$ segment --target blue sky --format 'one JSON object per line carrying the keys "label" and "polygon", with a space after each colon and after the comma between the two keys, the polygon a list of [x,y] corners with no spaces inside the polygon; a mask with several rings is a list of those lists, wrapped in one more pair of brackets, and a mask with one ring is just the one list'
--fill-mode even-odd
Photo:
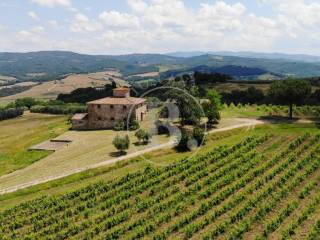
{"label": "blue sky", "polygon": [[1,0],[0,5],[0,51],[11,51],[20,52],[44,50],[67,50],[84,53],[97,54],[112,54],[156,52],[161,53],[176,51],[245,51],[268,52],[303,53],[320,55],[320,47],[318,43],[320,39],[320,2],[316,0],[196,0],[55,0]]}

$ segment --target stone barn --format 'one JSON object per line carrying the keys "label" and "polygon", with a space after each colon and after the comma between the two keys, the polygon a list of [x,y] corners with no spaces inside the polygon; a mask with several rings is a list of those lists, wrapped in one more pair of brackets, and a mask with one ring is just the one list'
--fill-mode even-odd
{"label": "stone barn", "polygon": [[72,129],[77,130],[88,130],[109,129],[114,128],[115,125],[120,122],[127,122],[129,117],[133,118],[140,122],[143,121],[147,113],[147,104],[146,99],[140,98],[130,97],[130,88],[114,88],[113,91],[113,97],[109,97],[93,101],[87,103],[88,113],[84,114],[76,114],[72,119]]}

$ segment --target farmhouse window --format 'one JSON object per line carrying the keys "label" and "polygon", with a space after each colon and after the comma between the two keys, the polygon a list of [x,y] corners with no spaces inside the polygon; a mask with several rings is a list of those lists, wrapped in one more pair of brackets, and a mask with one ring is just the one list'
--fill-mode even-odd
{"label": "farmhouse window", "polygon": [[112,121],[116,120],[112,117],[111,120]]}
{"label": "farmhouse window", "polygon": [[101,105],[97,105],[97,108],[100,109],[101,107]]}
{"label": "farmhouse window", "polygon": [[110,105],[110,109],[113,109],[115,107],[112,105]]}
{"label": "farmhouse window", "polygon": [[127,108],[127,106],[123,106],[123,110],[126,110]]}

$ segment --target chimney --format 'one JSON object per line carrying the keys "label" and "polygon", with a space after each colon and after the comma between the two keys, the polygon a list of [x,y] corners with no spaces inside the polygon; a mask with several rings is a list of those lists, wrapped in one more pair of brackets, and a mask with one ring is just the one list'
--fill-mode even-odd
{"label": "chimney", "polygon": [[123,98],[130,97],[130,89],[128,88],[122,87],[117,88],[113,89],[113,96],[117,98]]}

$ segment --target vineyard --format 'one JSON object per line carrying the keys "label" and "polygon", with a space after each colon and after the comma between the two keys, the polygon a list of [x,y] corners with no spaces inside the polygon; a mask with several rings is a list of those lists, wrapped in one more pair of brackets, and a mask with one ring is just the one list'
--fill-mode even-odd
{"label": "vineyard", "polygon": [[[223,106],[224,110],[223,111],[226,116],[254,116],[280,116],[284,117],[288,116],[289,110],[288,106],[272,105],[268,105],[264,104],[260,105],[250,104],[242,104],[234,105],[232,102],[230,105],[224,104]],[[320,117],[320,106],[311,106],[305,105],[303,106],[295,106],[293,110],[294,117],[311,118]]]}
{"label": "vineyard", "polygon": [[111,182],[99,182],[61,196],[45,197],[24,203],[0,213],[0,239],[151,239],[157,240],[166,239],[307,239],[312,240],[320,238],[320,135],[308,134],[296,136],[281,136],[266,134],[251,136],[232,146],[219,146],[207,153],[186,159],[164,168],[149,167]]}

